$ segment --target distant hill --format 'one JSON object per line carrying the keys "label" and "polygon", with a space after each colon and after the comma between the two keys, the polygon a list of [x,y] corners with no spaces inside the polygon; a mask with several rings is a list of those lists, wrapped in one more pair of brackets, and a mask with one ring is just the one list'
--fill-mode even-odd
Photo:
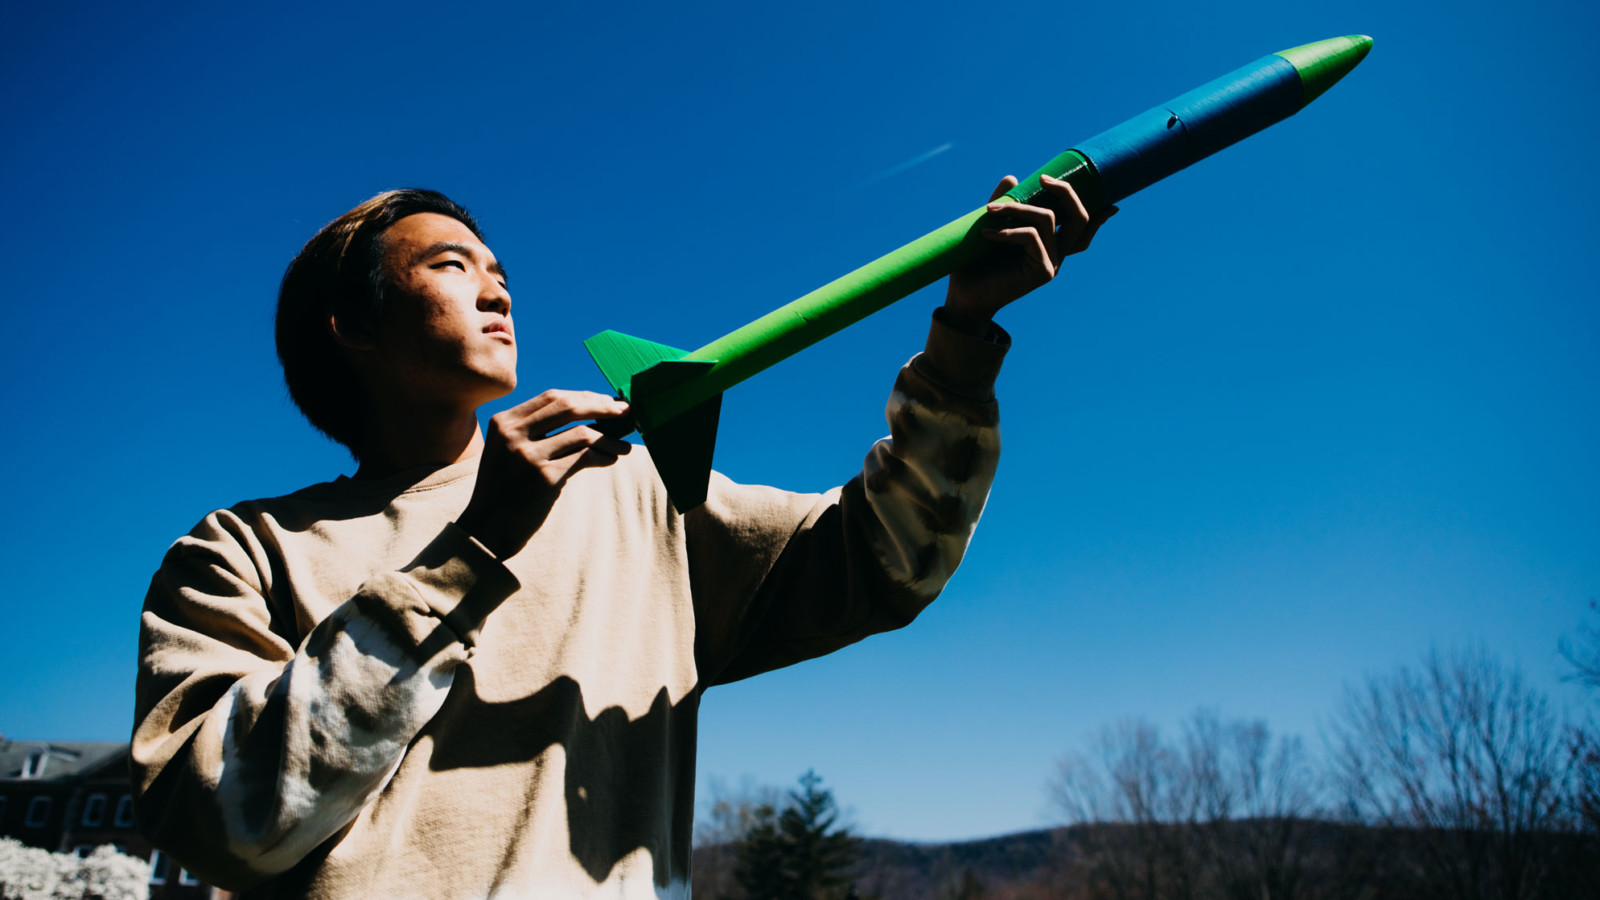
{"label": "distant hill", "polygon": [[[1196,897],[1263,897],[1314,900],[1326,897],[1451,897],[1428,879],[1419,863],[1440,842],[1469,847],[1488,835],[1425,835],[1414,830],[1371,828],[1320,821],[1236,820],[1221,827],[1090,825],[1037,830],[979,840],[945,843],[917,843],[864,838],[855,884],[861,900],[1079,900],[1119,896],[1108,879],[1125,878],[1126,897],[1145,897],[1146,878],[1155,878],[1154,897],[1179,896],[1188,887]],[[1523,886],[1516,895],[1531,900],[1592,900],[1600,895],[1600,845],[1593,835],[1547,833],[1525,845]],[[695,900],[745,900],[732,881],[735,852],[730,845],[715,845],[694,850]],[[1480,861],[1486,871],[1495,865],[1486,858]]]}
{"label": "distant hill", "polygon": [[1017,886],[1050,880],[1049,876],[1075,857],[1074,834],[1083,828],[1061,828],[1025,832],[979,840],[949,843],[912,843],[870,838],[863,842],[864,855],[858,889],[863,897],[875,895],[885,900],[909,900],[959,896],[963,884],[983,887],[985,895],[1002,886]]}
{"label": "distant hill", "polygon": [[[958,896],[963,883],[982,885],[982,897],[995,896],[994,890],[1047,881],[1074,857],[1074,837],[1083,827],[1028,831],[986,839],[947,843],[915,843],[873,838],[862,840],[863,857],[855,884],[862,898],[876,897],[886,900],[924,900]],[[714,900],[739,894],[719,885],[718,876],[732,871],[734,853],[726,844],[695,849],[694,854],[696,900]]]}

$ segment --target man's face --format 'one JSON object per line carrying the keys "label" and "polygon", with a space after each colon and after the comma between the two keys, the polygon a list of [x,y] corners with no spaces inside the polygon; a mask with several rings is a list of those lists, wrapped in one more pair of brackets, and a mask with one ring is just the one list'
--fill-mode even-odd
{"label": "man's face", "polygon": [[489,249],[460,221],[437,213],[419,213],[400,219],[385,232],[386,306],[380,326],[372,337],[369,373],[380,392],[387,386],[400,392],[404,402],[437,402],[475,407],[509,393],[516,386],[516,350],[505,273]]}

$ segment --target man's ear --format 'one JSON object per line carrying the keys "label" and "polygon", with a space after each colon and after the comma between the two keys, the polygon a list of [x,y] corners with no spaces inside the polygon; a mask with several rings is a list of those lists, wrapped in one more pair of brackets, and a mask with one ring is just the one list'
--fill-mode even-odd
{"label": "man's ear", "polygon": [[346,348],[356,350],[373,350],[375,345],[371,329],[352,322],[341,323],[339,315],[330,314],[327,321],[328,330],[335,342]]}

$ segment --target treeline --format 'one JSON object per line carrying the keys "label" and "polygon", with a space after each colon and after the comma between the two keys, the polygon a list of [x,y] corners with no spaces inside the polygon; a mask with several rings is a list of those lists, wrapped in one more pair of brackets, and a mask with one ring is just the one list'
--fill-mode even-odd
{"label": "treeline", "polygon": [[[1558,714],[1547,698],[1485,650],[1430,654],[1423,662],[1348,688],[1315,753],[1300,738],[1273,736],[1265,722],[1227,719],[1207,709],[1194,713],[1172,734],[1136,718],[1101,729],[1081,751],[1063,758],[1049,786],[1051,804],[1068,827],[984,841],[939,846],[856,840],[838,821],[831,796],[809,772],[799,791],[720,791],[697,832],[695,897],[713,900],[870,897],[951,900],[1334,900],[1532,900],[1600,897],[1600,732],[1592,716],[1575,721]],[[792,847],[829,845],[838,848],[827,882],[750,881],[751,839],[785,816],[817,827],[812,838],[795,838]],[[1600,630],[1563,647],[1577,680],[1600,689]]]}
{"label": "treeline", "polygon": [[1407,667],[1349,689],[1328,730],[1326,752],[1314,757],[1298,738],[1273,737],[1260,721],[1228,721],[1206,710],[1192,715],[1174,737],[1136,720],[1102,730],[1086,751],[1063,760],[1052,788],[1054,806],[1069,823],[1106,825],[1083,831],[1072,861],[1080,896],[1118,898],[1335,898],[1394,897],[1522,900],[1600,897],[1594,783],[1600,766],[1591,729],[1561,720],[1545,697],[1484,651],[1430,655],[1419,668]]}

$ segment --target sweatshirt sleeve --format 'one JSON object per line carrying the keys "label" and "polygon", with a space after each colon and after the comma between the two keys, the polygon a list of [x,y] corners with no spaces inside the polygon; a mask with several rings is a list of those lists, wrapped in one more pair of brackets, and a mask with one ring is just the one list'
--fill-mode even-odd
{"label": "sweatshirt sleeve", "polygon": [[696,598],[696,653],[703,684],[727,683],[828,653],[871,634],[902,627],[937,597],[961,560],[986,501],[999,458],[999,414],[992,387],[1011,339],[996,326],[986,340],[955,329],[936,312],[926,348],[901,370],[885,411],[891,433],[869,451],[860,474],[842,487],[821,495],[796,495],[764,487],[737,485],[715,473],[707,503],[687,518],[690,572]]}
{"label": "sweatshirt sleeve", "polygon": [[451,524],[402,571],[374,576],[292,647],[281,635],[295,633],[268,598],[271,575],[260,540],[237,514],[220,510],[172,547],[152,580],[142,615],[132,755],[135,808],[140,828],[151,841],[209,883],[237,890],[284,871],[351,822],[394,773],[408,744],[443,704],[457,665],[469,658],[476,630],[486,615],[517,589],[516,579],[475,540]]}

